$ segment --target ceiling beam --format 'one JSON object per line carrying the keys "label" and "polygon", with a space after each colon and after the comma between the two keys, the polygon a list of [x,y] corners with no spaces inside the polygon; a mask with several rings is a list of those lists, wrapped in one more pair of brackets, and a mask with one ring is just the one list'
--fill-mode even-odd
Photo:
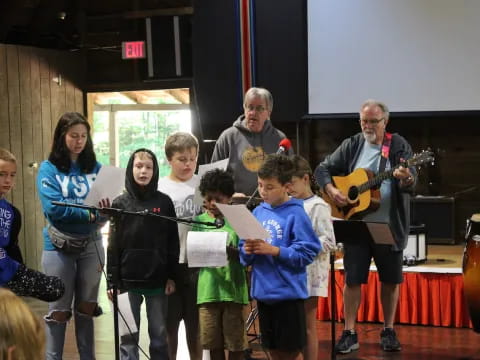
{"label": "ceiling beam", "polygon": [[172,89],[170,90],[166,90],[167,94],[168,93],[182,104],[189,104],[190,102],[189,90],[187,89]]}

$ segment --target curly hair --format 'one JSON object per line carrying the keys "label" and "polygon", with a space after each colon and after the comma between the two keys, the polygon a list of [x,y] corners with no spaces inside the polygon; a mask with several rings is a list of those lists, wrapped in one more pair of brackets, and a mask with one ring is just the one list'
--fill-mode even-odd
{"label": "curly hair", "polygon": [[280,184],[284,185],[292,180],[294,173],[295,169],[295,165],[292,159],[288,156],[281,154],[269,154],[266,158],[263,164],[258,172],[258,177],[261,179],[277,179]]}
{"label": "curly hair", "polygon": [[207,172],[202,176],[199,187],[200,191],[203,197],[209,192],[218,192],[231,198],[235,191],[234,188],[234,180],[232,174],[228,171],[219,169],[215,169]]}
{"label": "curly hair", "polygon": [[65,137],[69,129],[74,125],[81,124],[85,126],[87,130],[87,141],[83,150],[79,156],[77,161],[83,173],[90,173],[94,168],[96,164],[96,157],[93,148],[93,144],[90,132],[90,125],[85,117],[81,114],[77,112],[66,112],[60,118],[54,132],[52,147],[48,160],[52,163],[62,172],[68,172],[71,166],[70,153],[66,145]]}

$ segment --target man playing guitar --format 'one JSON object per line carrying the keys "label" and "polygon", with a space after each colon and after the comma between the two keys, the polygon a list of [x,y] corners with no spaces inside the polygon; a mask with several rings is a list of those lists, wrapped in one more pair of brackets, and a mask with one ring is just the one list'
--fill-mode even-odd
{"label": "man playing guitar", "polygon": [[411,147],[401,135],[386,133],[386,127],[389,121],[389,112],[386,105],[376,100],[368,100],[360,107],[360,122],[361,132],[343,141],[341,145],[319,165],[315,171],[315,176],[319,185],[335,204],[340,208],[351,205],[348,194],[343,193],[334,182],[333,176],[345,176],[360,168],[368,169],[374,173],[380,173],[391,170],[391,176],[380,183],[380,202],[377,210],[370,213],[360,212],[353,217],[366,221],[389,223],[395,240],[395,245],[380,245],[364,239],[337,239],[337,242],[344,242],[344,264],[345,274],[344,301],[345,325],[343,333],[335,348],[337,353],[348,353],[359,348],[358,338],[355,329],[356,318],[361,298],[361,284],[367,282],[371,258],[374,259],[382,286],[381,291],[381,299],[384,316],[384,327],[380,335],[380,344],[384,351],[399,351],[401,346],[396,336],[393,326],[399,294],[399,285],[403,280],[402,268],[403,260],[403,250],[407,244],[409,228],[409,214],[410,194],[416,181],[416,168],[400,166],[405,161],[412,157]]}

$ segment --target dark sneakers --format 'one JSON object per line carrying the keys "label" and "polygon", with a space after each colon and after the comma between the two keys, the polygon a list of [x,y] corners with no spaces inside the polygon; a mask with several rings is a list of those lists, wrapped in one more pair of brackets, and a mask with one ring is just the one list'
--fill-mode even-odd
{"label": "dark sneakers", "polygon": [[345,354],[349,353],[354,350],[358,350],[359,348],[358,338],[356,333],[352,333],[352,332],[348,330],[344,330],[338,342],[335,347],[335,352],[338,353]]}
{"label": "dark sneakers", "polygon": [[394,329],[390,328],[385,328],[381,331],[380,338],[380,345],[383,350],[388,352],[399,351],[401,350],[401,346],[399,341],[398,340],[395,332]]}

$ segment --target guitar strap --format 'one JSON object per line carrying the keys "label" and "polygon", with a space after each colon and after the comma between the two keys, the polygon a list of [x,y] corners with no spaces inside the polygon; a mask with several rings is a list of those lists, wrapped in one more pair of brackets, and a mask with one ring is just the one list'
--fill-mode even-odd
{"label": "guitar strap", "polygon": [[385,132],[382,146],[381,151],[381,157],[379,167],[379,173],[381,173],[385,171],[386,164],[389,157],[390,147],[391,143],[392,135],[391,133]]}

